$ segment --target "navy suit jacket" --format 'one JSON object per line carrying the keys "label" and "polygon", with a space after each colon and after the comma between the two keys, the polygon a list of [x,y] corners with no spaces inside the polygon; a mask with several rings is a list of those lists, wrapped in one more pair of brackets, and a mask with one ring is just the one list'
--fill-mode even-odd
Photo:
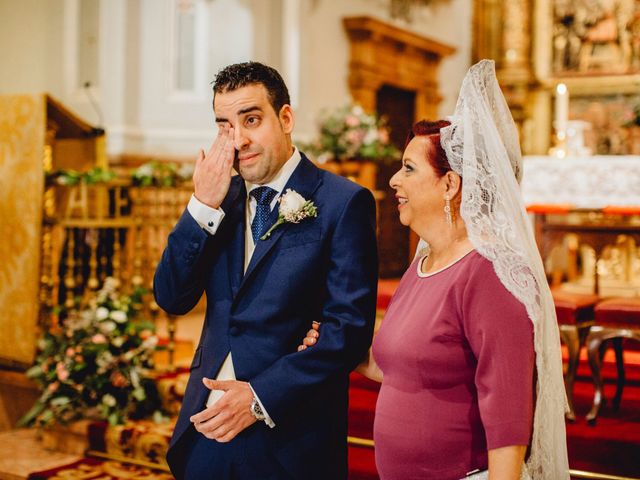
{"label": "navy suit jacket", "polygon": [[[304,155],[286,185],[316,204],[318,215],[296,224],[286,223],[276,228],[268,239],[258,241],[247,271],[243,274],[244,261],[246,188],[241,176],[233,177],[229,191],[221,206],[226,214],[215,235],[208,235],[186,210],[171,234],[154,278],[154,293],[158,305],[171,314],[185,314],[196,305],[204,292],[207,299],[206,315],[200,340],[193,359],[190,377],[167,457],[174,473],[182,471],[184,465],[177,446],[190,426],[189,417],[203,409],[209,392],[202,383],[202,377],[214,378],[230,350],[237,379],[249,382],[277,426],[271,430],[261,421],[249,428],[264,429],[265,445],[294,478],[346,479],[348,374],[365,356],[371,342],[375,316],[377,280],[377,255],[375,229],[375,203],[371,192],[348,180],[317,168]],[[297,353],[297,347],[314,320],[322,322],[320,340],[311,348]],[[277,220],[277,206],[271,213],[270,225]]]}

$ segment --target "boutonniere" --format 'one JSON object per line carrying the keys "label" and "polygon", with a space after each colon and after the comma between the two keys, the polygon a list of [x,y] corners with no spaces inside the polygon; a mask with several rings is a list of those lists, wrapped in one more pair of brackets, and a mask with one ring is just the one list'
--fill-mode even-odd
{"label": "boutonniere", "polygon": [[280,206],[278,219],[261,238],[261,240],[266,240],[277,227],[285,223],[298,223],[307,218],[317,217],[317,208],[312,201],[307,200],[294,190],[288,189],[279,199]]}

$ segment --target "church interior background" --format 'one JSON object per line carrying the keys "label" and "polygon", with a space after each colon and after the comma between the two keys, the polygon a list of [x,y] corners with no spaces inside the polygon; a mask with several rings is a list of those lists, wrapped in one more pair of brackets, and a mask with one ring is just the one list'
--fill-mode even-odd
{"label": "church interior background", "polygon": [[[567,429],[572,478],[640,478],[640,137],[640,0],[0,0],[0,287],[0,478],[151,478],[170,478],[163,458],[204,314],[202,304],[184,318],[162,314],[149,293],[153,273],[167,236],[191,195],[190,175],[197,149],[208,147],[216,132],[211,106],[211,81],[221,66],[254,59],[278,68],[289,87],[296,118],[294,141],[321,166],[348,177],[372,190],[377,201],[380,260],[379,318],[418,243],[398,222],[389,183],[410,125],[419,118],[440,119],[453,112],[462,78],[471,64],[482,58],[495,59],[500,82],[518,127],[524,159],[523,194],[554,294],[564,352],[568,400]],[[352,383],[350,415],[350,479],[376,478],[371,427],[376,389],[356,377]],[[141,359],[113,371],[99,349],[92,366],[59,358],[77,358],[77,346],[115,338],[95,328],[95,319],[107,315],[129,340],[108,347],[115,351],[135,350]],[[59,394],[74,370],[90,369],[96,385],[68,385],[69,393]],[[69,397],[82,397],[92,408],[79,412]],[[144,412],[131,412],[132,398],[145,405]],[[101,378],[124,396],[108,393]],[[147,382],[129,380],[144,371]]]}

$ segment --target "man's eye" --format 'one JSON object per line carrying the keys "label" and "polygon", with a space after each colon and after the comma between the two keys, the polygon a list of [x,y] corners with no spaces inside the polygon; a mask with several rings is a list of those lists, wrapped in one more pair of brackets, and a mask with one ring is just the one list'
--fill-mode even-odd
{"label": "man's eye", "polygon": [[250,117],[248,117],[245,122],[248,125],[255,125],[259,123],[259,118],[254,116]]}

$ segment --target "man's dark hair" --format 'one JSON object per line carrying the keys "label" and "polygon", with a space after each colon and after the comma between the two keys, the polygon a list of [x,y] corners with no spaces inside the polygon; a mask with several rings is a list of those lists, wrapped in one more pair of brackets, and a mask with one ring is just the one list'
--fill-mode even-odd
{"label": "man's dark hair", "polygon": [[214,99],[216,94],[235,90],[248,85],[261,84],[265,87],[270,102],[277,115],[284,104],[290,104],[290,99],[287,87],[280,74],[273,68],[258,62],[246,62],[227,66],[218,72],[213,83]]}

